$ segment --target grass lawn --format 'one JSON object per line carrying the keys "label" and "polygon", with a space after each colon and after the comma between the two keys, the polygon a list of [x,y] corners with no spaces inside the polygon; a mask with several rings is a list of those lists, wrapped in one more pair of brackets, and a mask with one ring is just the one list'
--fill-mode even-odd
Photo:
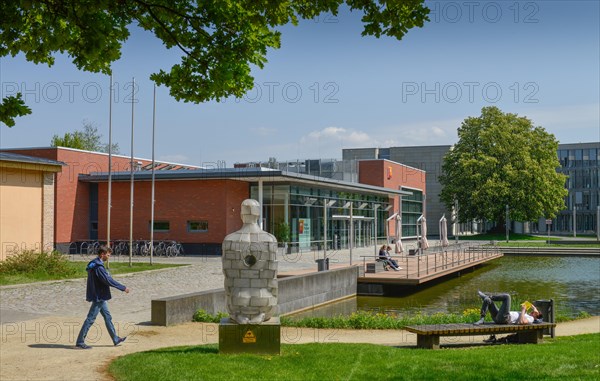
{"label": "grass lawn", "polygon": [[[497,246],[514,247],[561,247],[565,248],[592,247],[600,247],[600,242],[591,239],[589,244],[548,244],[545,242],[549,238],[542,236],[537,236],[522,234],[511,233],[509,237],[509,242],[505,242],[506,238],[505,233],[497,233],[491,234],[487,233],[485,234],[480,234],[468,236],[460,236],[458,240],[465,241],[475,240],[486,241],[496,241]],[[556,237],[551,237],[550,240],[556,240],[561,239]]]}
{"label": "grass lawn", "polygon": [[[505,233],[487,233],[483,234],[480,234],[464,236],[459,236],[459,240],[467,240],[496,241],[505,241],[506,237]],[[533,240],[544,241],[548,238],[540,236],[535,236],[523,234],[512,233],[508,236],[510,241],[529,241]]]}
{"label": "grass lawn", "polygon": [[512,242],[512,240],[508,242],[497,242],[496,244],[497,246],[512,247],[550,247],[573,248],[577,248],[596,247],[600,248],[600,244],[596,241],[592,241],[588,244],[571,244],[573,245],[565,244],[548,244],[544,242],[534,241],[527,242],[523,241]]}
{"label": "grass lawn", "polygon": [[600,333],[544,340],[543,344],[474,346],[439,350],[424,350],[407,347],[400,348],[369,344],[352,344],[316,343],[296,345],[281,345],[281,356],[235,355],[219,355],[217,345],[208,345],[168,348],[126,355],[112,362],[108,370],[117,381],[144,380],[375,380],[388,380],[392,379],[423,380],[594,380],[600,379]]}
{"label": "grass lawn", "polygon": [[[14,274],[0,274],[0,285],[9,285],[31,283],[43,281],[69,279],[83,278],[87,276],[85,268],[89,261],[84,262],[68,262],[67,265],[71,271],[66,271],[60,274],[49,274],[42,270],[27,272],[22,272]],[[137,272],[151,270],[180,266],[180,265],[157,263],[151,265],[148,263],[134,263],[130,268],[128,262],[110,262],[110,266],[109,270],[112,275]]]}

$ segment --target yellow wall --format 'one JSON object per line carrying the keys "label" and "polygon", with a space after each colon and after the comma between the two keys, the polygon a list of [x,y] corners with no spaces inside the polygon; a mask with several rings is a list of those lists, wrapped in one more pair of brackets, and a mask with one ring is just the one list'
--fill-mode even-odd
{"label": "yellow wall", "polygon": [[43,218],[42,214],[43,194],[43,171],[7,167],[0,165],[0,261],[14,250],[41,249],[43,240],[42,233]]}

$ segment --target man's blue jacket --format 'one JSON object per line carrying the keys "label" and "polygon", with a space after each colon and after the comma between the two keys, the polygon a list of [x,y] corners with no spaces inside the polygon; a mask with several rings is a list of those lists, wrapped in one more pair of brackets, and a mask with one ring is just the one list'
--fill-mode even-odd
{"label": "man's blue jacket", "polygon": [[113,279],[105,268],[102,260],[98,257],[89,262],[86,268],[88,274],[87,281],[86,300],[90,302],[109,301],[111,298],[110,286],[114,287],[122,291],[125,291],[126,287]]}

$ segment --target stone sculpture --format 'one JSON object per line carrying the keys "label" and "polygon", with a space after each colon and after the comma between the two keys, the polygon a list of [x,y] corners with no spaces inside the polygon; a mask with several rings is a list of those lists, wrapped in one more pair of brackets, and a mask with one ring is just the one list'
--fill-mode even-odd
{"label": "stone sculpture", "polygon": [[243,224],[241,229],[226,236],[222,245],[222,261],[225,278],[224,282],[227,301],[227,307],[231,320],[241,324],[259,324],[269,320],[276,311],[278,290],[277,279],[277,263],[276,259],[277,241],[274,236],[262,230],[257,223],[260,215],[260,205],[257,200],[247,199],[241,203],[241,217]]}

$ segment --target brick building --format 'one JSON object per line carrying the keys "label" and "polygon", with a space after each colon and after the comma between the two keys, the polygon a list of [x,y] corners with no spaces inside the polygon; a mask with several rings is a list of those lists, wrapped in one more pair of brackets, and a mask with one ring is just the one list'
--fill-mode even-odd
{"label": "brick building", "polygon": [[[241,227],[239,208],[243,199],[252,198],[262,201],[261,222],[265,230],[274,233],[281,224],[287,225],[290,233],[287,242],[293,251],[326,246],[331,249],[348,247],[353,236],[353,247],[370,246],[387,239],[395,230],[394,220],[391,225],[383,222],[402,207],[404,236],[410,236],[417,219],[422,212],[422,196],[425,192],[425,175],[423,171],[386,160],[366,160],[358,163],[361,176],[359,182],[351,182],[268,168],[225,168],[207,169],[171,163],[157,163],[154,172],[154,222],[151,217],[152,181],[151,160],[134,158],[133,185],[133,215],[130,214],[132,181],[131,161],[129,157],[113,155],[110,175],[111,205],[110,240],[129,240],[131,231],[134,240],[149,240],[152,232],[155,240],[174,240],[182,243],[188,254],[220,254],[221,242],[225,236]],[[107,154],[64,148],[29,148],[10,151],[66,163],[65,169],[55,178],[55,210],[54,237],[55,247],[64,252],[84,241],[107,241],[108,211],[109,167]]]}

